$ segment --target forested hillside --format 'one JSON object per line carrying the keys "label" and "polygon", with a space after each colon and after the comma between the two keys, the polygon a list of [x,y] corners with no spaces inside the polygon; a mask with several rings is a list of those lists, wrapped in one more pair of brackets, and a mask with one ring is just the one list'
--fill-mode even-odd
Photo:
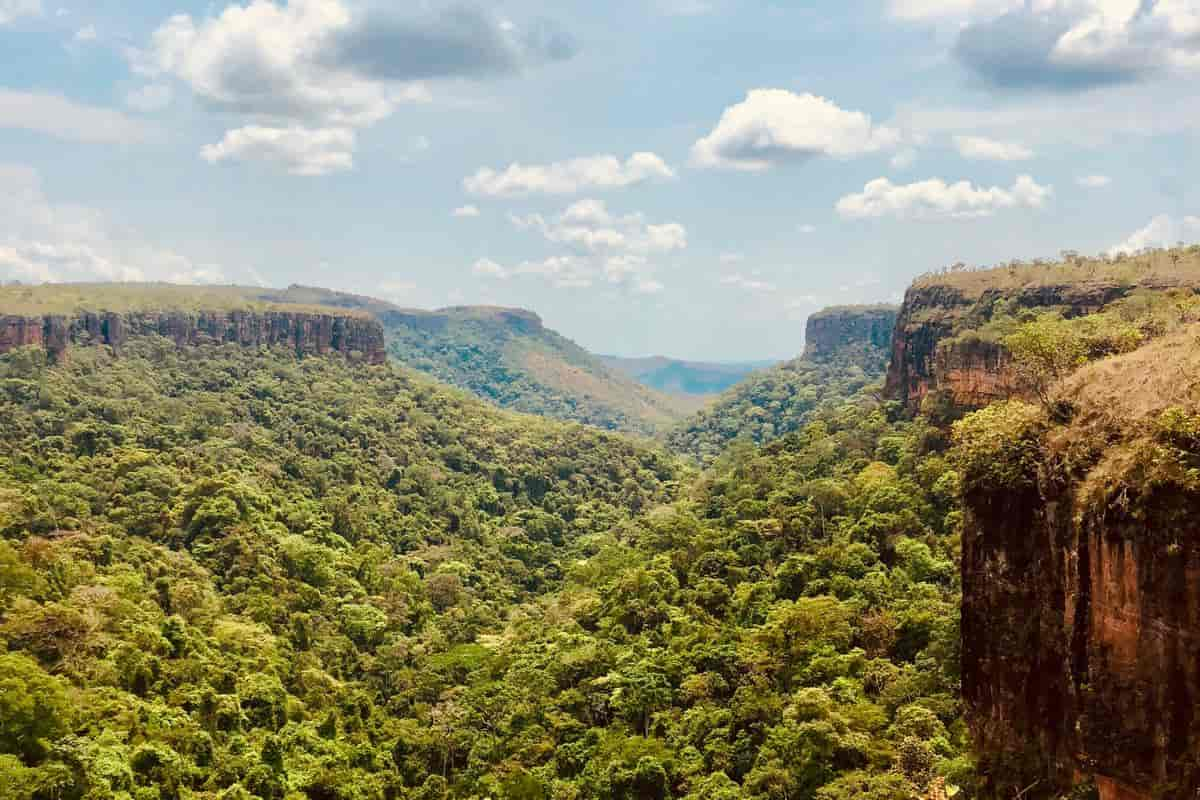
{"label": "forested hillside", "polygon": [[389,355],[398,362],[470,392],[502,408],[649,436],[661,431],[698,406],[698,401],[665,395],[648,388],[570,340],[544,326],[539,316],[527,310],[476,306],[427,311],[407,309],[372,298],[295,285],[283,291],[270,292],[267,296],[282,302],[311,303],[365,311],[380,320],[387,335]]}
{"label": "forested hillside", "polygon": [[613,369],[572,341],[545,327],[537,315],[523,310],[480,307],[461,307],[432,312],[406,312],[380,316],[388,332],[390,355],[399,362],[474,393],[503,408],[647,435],[659,432],[679,417],[693,405],[658,393]]}
{"label": "forested hillside", "polygon": [[940,776],[970,786],[957,704],[955,482],[938,454],[940,438],[871,401],[821,413],[821,420],[764,450],[735,449],[699,480],[653,450],[583,427],[508,415],[395,368],[225,345],[181,347],[159,337],[130,340],[119,356],[107,347],[77,347],[51,366],[39,348],[19,348],[0,361],[0,637],[0,796],[19,798],[596,798],[888,798],[913,796]]}
{"label": "forested hillside", "polygon": [[892,326],[895,322],[896,308],[884,306],[833,307],[811,317],[807,324],[806,355],[770,369],[758,371],[720,396],[716,401],[679,424],[667,435],[669,448],[706,463],[717,457],[731,442],[741,440],[759,445],[803,427],[821,406],[837,405],[880,380],[887,368]]}

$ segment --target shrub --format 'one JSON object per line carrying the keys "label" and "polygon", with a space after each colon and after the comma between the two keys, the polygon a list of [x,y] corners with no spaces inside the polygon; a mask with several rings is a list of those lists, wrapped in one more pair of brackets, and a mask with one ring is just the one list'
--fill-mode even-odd
{"label": "shrub", "polygon": [[994,404],[970,415],[954,424],[953,431],[955,446],[952,453],[962,477],[964,490],[981,489],[992,490],[1009,489],[1032,485],[1035,479],[1039,453],[1039,438],[1044,417],[1036,406],[1017,400]]}

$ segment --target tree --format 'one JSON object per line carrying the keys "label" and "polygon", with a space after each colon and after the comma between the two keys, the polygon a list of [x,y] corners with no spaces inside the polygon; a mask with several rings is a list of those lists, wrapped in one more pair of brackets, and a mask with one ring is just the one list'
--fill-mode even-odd
{"label": "tree", "polygon": [[70,706],[67,691],[62,681],[45,673],[33,659],[21,654],[0,654],[0,753],[19,756],[29,765],[37,764],[45,755],[47,742],[67,732],[70,716]]}

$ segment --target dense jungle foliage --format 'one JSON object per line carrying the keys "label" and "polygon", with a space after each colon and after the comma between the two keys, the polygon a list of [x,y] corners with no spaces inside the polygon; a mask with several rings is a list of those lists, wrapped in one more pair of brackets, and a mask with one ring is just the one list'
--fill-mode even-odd
{"label": "dense jungle foliage", "polygon": [[47,365],[40,350],[18,350],[0,358],[0,683],[0,797],[45,800],[172,800],[187,798],[326,800],[574,800],[895,799],[972,793],[958,699],[958,478],[944,456],[944,436],[868,398],[816,408],[807,424],[762,448],[738,442],[699,477],[651,448],[587,428],[506,414],[402,370],[226,347],[181,348],[150,338],[132,342],[119,359],[103,348],[76,348],[63,364]]}
{"label": "dense jungle foliage", "polygon": [[388,354],[400,363],[468,391],[502,408],[649,436],[655,434],[695,407],[696,403],[654,392],[626,375],[605,365],[602,360],[563,336],[544,327],[535,315],[522,310],[481,307],[461,307],[432,312],[413,312],[407,315],[380,315],[388,336]]}
{"label": "dense jungle foliage", "polygon": [[668,446],[675,452],[685,454],[704,463],[709,463],[734,441],[742,440],[756,444],[762,444],[803,427],[818,409],[833,407],[881,380],[887,369],[888,351],[868,343],[854,343],[841,348],[831,356],[822,358],[805,356],[769,369],[757,371],[723,394],[712,404],[683,421],[667,435]]}

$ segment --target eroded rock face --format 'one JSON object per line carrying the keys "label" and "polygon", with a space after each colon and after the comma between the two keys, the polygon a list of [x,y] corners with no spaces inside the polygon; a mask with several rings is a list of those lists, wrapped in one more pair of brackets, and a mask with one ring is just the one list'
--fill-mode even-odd
{"label": "eroded rock face", "polygon": [[222,343],[236,343],[246,347],[281,346],[294,350],[297,354],[356,353],[370,363],[383,363],[386,357],[382,327],[377,321],[355,316],[274,311],[237,310],[188,312],[177,311],[116,313],[108,312],[81,312],[71,317],[51,316],[36,318],[13,316],[0,317],[0,353],[22,346],[41,345],[54,357],[62,356],[71,345],[104,344],[119,350],[131,337],[158,335],[170,339],[180,346]]}
{"label": "eroded rock face", "polygon": [[1051,797],[1084,780],[1094,780],[1102,800],[1180,800],[1200,796],[1200,498],[1158,490],[1159,496],[1140,497],[1137,514],[1081,512],[1073,486],[1044,486],[1021,491],[976,493],[968,498],[963,544],[963,686],[969,721],[993,797],[1005,797],[1033,785],[1027,797]]}
{"label": "eroded rock face", "polygon": [[944,392],[953,404],[962,408],[976,408],[998,399],[1011,396],[1017,380],[1007,369],[1007,359],[998,343],[968,338],[943,345],[960,331],[978,328],[991,319],[999,304],[1015,309],[1057,309],[1066,317],[1080,316],[1092,313],[1135,290],[1137,286],[1106,283],[1089,283],[1057,286],[1041,286],[1007,290],[990,289],[972,297],[951,286],[929,285],[909,289],[900,310],[892,343],[892,356],[886,382],[886,395],[905,404],[912,411],[917,411],[925,397],[935,392]]}
{"label": "eroded rock face", "polygon": [[866,344],[886,351],[891,344],[899,309],[894,307],[845,307],[825,310],[809,317],[806,327],[805,344],[805,356],[811,358],[823,358],[831,356],[847,346]]}

